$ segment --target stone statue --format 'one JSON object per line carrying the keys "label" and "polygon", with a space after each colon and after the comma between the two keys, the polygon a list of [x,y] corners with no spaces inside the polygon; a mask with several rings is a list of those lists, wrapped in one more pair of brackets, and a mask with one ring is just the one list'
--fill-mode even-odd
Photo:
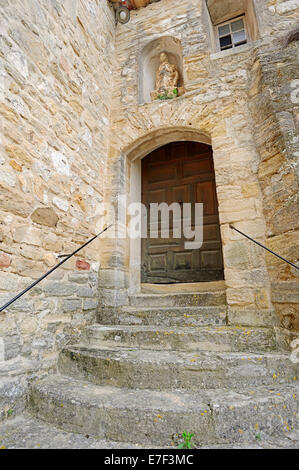
{"label": "stone statue", "polygon": [[184,93],[184,89],[182,87],[178,87],[179,77],[179,73],[176,65],[170,64],[166,53],[162,52],[160,55],[160,65],[156,73],[156,88],[151,94],[152,100],[161,99],[169,99],[174,98]]}

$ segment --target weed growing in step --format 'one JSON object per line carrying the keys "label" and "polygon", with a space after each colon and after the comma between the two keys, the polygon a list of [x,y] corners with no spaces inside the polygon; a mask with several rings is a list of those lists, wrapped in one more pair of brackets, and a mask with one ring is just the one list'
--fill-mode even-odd
{"label": "weed growing in step", "polygon": [[187,432],[183,432],[182,435],[183,441],[180,445],[179,443],[178,449],[191,449],[195,446],[194,445],[192,441],[192,437],[194,436],[194,434]]}

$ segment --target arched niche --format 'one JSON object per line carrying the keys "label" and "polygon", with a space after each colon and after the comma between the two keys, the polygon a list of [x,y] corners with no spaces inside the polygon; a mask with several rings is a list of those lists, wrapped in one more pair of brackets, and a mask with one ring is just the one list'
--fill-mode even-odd
{"label": "arched niche", "polygon": [[179,73],[179,87],[184,87],[183,68],[183,59],[182,48],[180,40],[174,37],[169,36],[165,36],[152,41],[145,46],[141,52],[139,60],[139,104],[151,102],[151,97],[150,93],[155,89],[156,72],[160,64],[160,55],[162,52],[166,52],[169,62],[177,66]]}

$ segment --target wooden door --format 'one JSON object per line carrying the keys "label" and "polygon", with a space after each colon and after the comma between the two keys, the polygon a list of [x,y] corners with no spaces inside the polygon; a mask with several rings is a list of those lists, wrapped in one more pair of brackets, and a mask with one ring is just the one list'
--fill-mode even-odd
{"label": "wooden door", "polygon": [[[162,238],[159,230],[159,238],[150,238],[150,218],[148,209],[147,238],[142,238],[142,283],[181,283],[223,280],[223,262],[215,179],[212,151],[209,145],[192,142],[175,142],[162,147],[153,152],[142,160],[142,201],[148,208],[151,203],[165,203],[170,204],[174,202],[187,203],[203,203],[204,214],[203,227],[203,246],[199,249],[185,249],[184,243],[187,241],[182,232],[181,238],[173,238],[173,220],[170,216],[170,229],[168,238]],[[192,216],[192,226],[194,229],[194,210]]]}

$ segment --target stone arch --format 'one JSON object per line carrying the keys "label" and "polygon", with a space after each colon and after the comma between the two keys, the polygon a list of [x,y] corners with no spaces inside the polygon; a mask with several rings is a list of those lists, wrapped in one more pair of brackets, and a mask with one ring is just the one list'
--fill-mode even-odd
{"label": "stone arch", "polygon": [[145,133],[122,149],[122,153],[127,157],[129,161],[133,161],[137,159],[142,159],[144,156],[158,148],[169,143],[177,141],[191,141],[205,143],[211,146],[211,139],[210,134],[192,127],[182,126],[171,126],[169,127],[160,127]]}
{"label": "stone arch", "polygon": [[139,59],[139,103],[151,102],[150,92],[154,90],[155,86],[155,75],[159,65],[159,57],[161,52],[166,52],[171,63],[177,66],[179,73],[179,86],[183,88],[184,82],[182,46],[180,40],[171,36],[163,36],[148,43],[141,51]]}
{"label": "stone arch", "polygon": [[[161,127],[146,133],[139,137],[122,149],[122,155],[127,159],[127,163],[129,167],[129,203],[141,202],[141,160],[147,155],[158,148],[172,142],[181,141],[192,141],[211,145],[211,136],[206,132],[185,126],[172,126],[170,127]],[[141,284],[140,276],[141,258],[141,239],[129,240],[129,289],[130,293],[134,293],[138,292]]]}

